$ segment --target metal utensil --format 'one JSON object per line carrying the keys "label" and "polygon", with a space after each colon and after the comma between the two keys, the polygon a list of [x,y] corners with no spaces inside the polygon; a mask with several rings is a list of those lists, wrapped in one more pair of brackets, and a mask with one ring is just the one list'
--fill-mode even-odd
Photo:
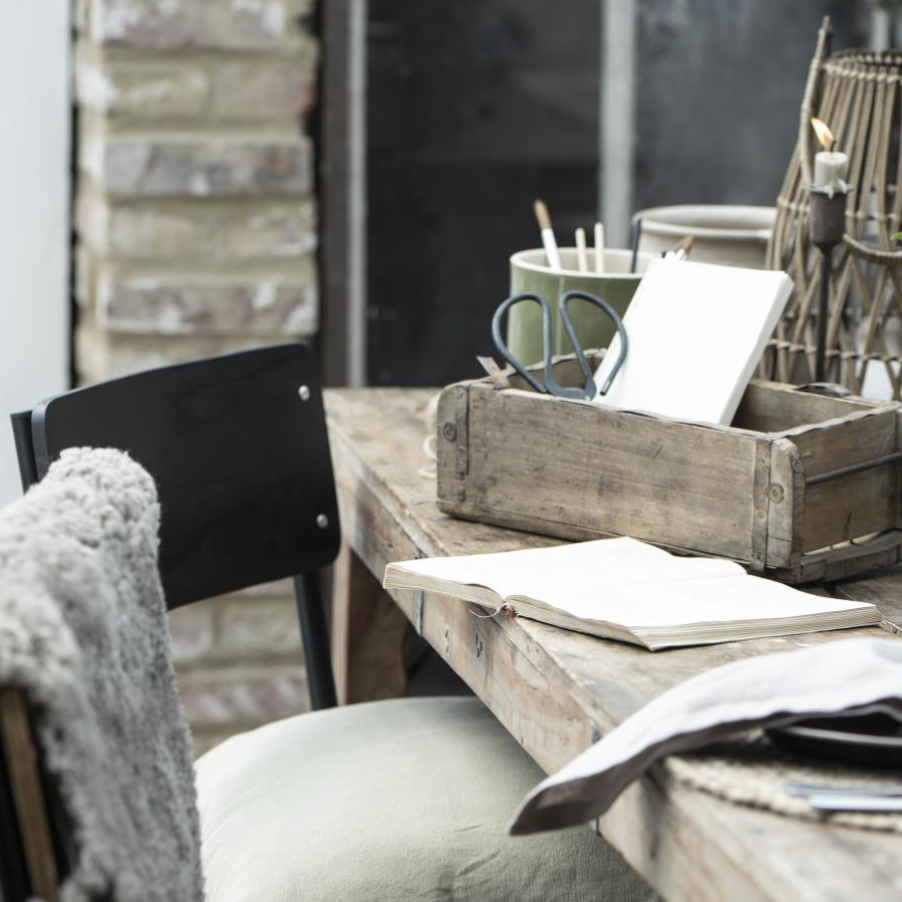
{"label": "metal utensil", "polygon": [[902,812],[902,797],[896,796],[854,795],[832,794],[828,795],[812,795],[807,798],[810,805],[817,810],[829,812],[883,812],[887,813]]}
{"label": "metal utensil", "polygon": [[798,782],[788,782],[784,784],[785,791],[791,796],[811,798],[816,797],[838,796],[843,797],[853,796],[864,797],[902,797],[902,784],[895,784],[883,786],[840,786],[825,784],[813,784]]}

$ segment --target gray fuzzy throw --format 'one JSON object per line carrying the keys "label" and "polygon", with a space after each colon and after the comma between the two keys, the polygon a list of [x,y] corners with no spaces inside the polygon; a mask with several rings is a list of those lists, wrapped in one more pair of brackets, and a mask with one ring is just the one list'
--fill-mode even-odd
{"label": "gray fuzzy throw", "polygon": [[125,454],[111,450],[74,449],[64,452],[41,483],[0,513],[0,685],[19,687],[27,695],[47,768],[71,824],[73,862],[60,894],[65,902],[108,899],[118,902],[175,902],[203,899],[199,833],[189,735],[181,717],[170,654],[165,604],[157,567],[159,506],[152,477]]}

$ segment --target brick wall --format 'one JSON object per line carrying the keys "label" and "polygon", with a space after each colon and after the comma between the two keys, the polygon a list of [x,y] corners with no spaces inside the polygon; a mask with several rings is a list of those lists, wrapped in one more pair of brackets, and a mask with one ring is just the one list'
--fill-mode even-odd
{"label": "brick wall", "polygon": [[[308,29],[312,0],[78,0],[75,69],[77,107],[76,274],[76,370],[86,383],[137,370],[315,334],[318,324],[316,204],[313,195],[313,149],[305,131],[305,116],[315,99],[318,46]],[[171,620],[183,699],[199,752],[233,732],[307,708],[297,623],[288,583],[177,610]]]}
{"label": "brick wall", "polygon": [[312,146],[300,127],[315,95],[316,44],[304,22],[312,0],[83,0],[78,19],[76,90],[79,111],[76,222],[78,240],[76,294],[80,306],[76,363],[80,378],[91,381],[141,368],[315,333],[318,322],[315,205],[312,195]]}
{"label": "brick wall", "polygon": [[310,709],[300,642],[298,620],[289,582],[285,581],[242,593],[209,600],[178,609],[170,614],[170,626],[181,695],[186,717],[191,724],[196,754],[200,754],[228,736],[279,718],[283,718]]}

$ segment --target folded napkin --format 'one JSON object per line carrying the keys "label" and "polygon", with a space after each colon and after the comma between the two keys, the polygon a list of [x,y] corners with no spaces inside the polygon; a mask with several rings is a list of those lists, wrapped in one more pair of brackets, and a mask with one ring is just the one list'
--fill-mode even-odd
{"label": "folded napkin", "polygon": [[760,656],[722,666],[695,677],[663,693],[535,789],[525,798],[510,827],[511,834],[526,834],[584,823],[605,813],[622,791],[658,760],[670,754],[696,749],[742,730],[786,724],[805,717],[884,712],[902,719],[902,641],[850,638],[790,652]]}

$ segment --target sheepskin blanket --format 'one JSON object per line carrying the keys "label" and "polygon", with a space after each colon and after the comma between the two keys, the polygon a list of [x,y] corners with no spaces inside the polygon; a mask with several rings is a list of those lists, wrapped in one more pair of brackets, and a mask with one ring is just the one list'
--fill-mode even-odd
{"label": "sheepskin blanket", "polygon": [[152,477],[125,454],[111,450],[74,449],[64,452],[41,483],[0,512],[0,685],[20,688],[27,696],[47,769],[71,825],[74,861],[60,891],[64,902],[109,899],[115,902],[176,902],[203,899],[199,832],[189,734],[182,720],[171,661],[164,599],[157,567],[159,506]]}

